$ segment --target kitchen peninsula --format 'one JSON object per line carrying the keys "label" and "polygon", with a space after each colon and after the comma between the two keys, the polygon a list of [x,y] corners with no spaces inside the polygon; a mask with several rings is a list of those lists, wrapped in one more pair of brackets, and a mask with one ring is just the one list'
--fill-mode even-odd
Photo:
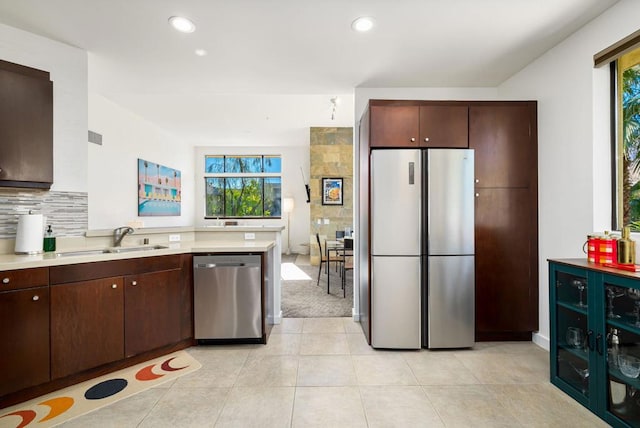
{"label": "kitchen peninsula", "polygon": [[[0,377],[0,408],[75,383],[193,345],[193,256],[203,254],[254,254],[262,256],[262,307],[263,343],[266,343],[271,324],[279,322],[279,297],[280,261],[279,252],[281,227],[260,228],[260,232],[248,232],[256,228],[235,227],[234,231],[186,228],[167,230],[139,230],[127,239],[122,247],[111,247],[100,243],[109,240],[107,232],[95,231],[87,233],[84,246],[67,247],[62,238],[59,252],[36,255],[0,255],[0,340],[11,349],[0,356],[0,366],[7,368]],[[131,245],[139,239],[149,239],[153,244]],[[259,235],[272,233],[273,240]]]}

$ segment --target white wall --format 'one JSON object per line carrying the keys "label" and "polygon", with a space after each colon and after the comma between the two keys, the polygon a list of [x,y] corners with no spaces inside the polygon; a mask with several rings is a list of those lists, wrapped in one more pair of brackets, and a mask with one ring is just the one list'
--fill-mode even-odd
{"label": "white wall", "polygon": [[539,290],[540,332],[534,340],[548,347],[549,329],[548,277],[547,258],[584,257],[582,246],[589,232],[609,229],[611,211],[608,67],[593,69],[593,55],[603,49],[637,30],[640,13],[640,2],[633,0],[623,0],[617,4],[502,84],[497,90],[502,99],[538,99],[539,201]]}
{"label": "white wall", "polygon": [[[189,226],[194,224],[194,211],[193,148],[151,123],[97,94],[91,93],[89,97],[89,129],[102,135],[102,145],[88,144],[89,186],[89,229],[109,229],[125,225],[130,221],[142,220],[144,227]],[[139,158],[182,171],[182,203],[180,216],[152,217],[137,217],[137,162]]]}
{"label": "white wall", "polygon": [[[215,220],[204,220],[205,196],[204,181],[203,176],[205,155],[241,155],[245,154],[278,155],[282,156],[282,197],[292,197],[294,201],[294,208],[290,218],[291,235],[290,240],[292,252],[303,252],[301,244],[309,242],[310,226],[310,205],[306,203],[306,194],[301,172],[301,167],[307,180],[309,179],[309,133],[307,133],[307,141],[305,145],[278,147],[249,147],[245,146],[239,147],[220,146],[213,145],[195,148],[195,167],[194,178],[196,183],[195,188],[195,226],[215,225]],[[249,225],[254,224],[281,225],[286,227],[287,219],[285,214],[282,219],[272,220],[240,220],[241,223]],[[287,249],[287,231],[285,230],[282,236],[283,251]]]}
{"label": "white wall", "polygon": [[87,192],[87,186],[87,53],[82,50],[11,27],[0,24],[0,59],[50,72],[54,95],[53,99],[54,119],[53,123],[54,165],[54,183],[51,190],[62,191]]}

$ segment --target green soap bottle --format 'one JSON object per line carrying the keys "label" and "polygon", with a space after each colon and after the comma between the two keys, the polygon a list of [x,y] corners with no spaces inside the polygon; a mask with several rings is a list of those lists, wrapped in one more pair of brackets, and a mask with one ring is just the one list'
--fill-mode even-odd
{"label": "green soap bottle", "polygon": [[51,252],[56,250],[56,238],[54,237],[51,225],[48,225],[43,242],[43,248],[44,252]]}

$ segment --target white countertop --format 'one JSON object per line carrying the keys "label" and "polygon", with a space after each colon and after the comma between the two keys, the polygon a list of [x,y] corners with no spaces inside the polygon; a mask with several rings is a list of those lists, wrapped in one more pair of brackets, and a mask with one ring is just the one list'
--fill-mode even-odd
{"label": "white countertop", "polygon": [[[148,257],[177,254],[200,253],[246,252],[265,252],[275,246],[275,241],[265,240],[233,241],[196,241],[165,244],[169,248],[133,252],[93,254],[89,255],[58,256],[56,252],[46,253],[35,255],[18,255],[10,254],[0,255],[0,271],[73,264]],[[61,253],[89,250],[101,248],[84,248],[66,249]]]}

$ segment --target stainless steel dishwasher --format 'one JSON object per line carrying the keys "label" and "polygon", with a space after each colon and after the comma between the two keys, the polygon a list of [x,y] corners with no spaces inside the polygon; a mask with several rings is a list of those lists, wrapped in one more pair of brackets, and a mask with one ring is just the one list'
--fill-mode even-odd
{"label": "stainless steel dishwasher", "polygon": [[250,342],[261,342],[263,335],[262,287],[261,255],[199,255],[193,257],[194,275],[194,319],[195,337],[201,344],[213,341],[242,340]]}

